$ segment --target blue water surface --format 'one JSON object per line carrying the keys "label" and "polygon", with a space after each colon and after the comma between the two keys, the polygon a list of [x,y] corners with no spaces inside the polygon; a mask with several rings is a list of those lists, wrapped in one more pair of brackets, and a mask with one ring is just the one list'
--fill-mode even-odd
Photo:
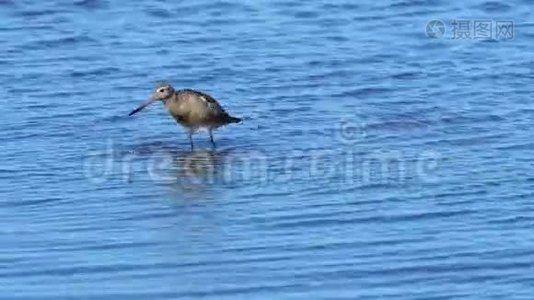
{"label": "blue water surface", "polygon": [[[0,299],[320,299],[533,299],[534,295],[534,190],[534,107],[532,103],[534,67],[534,21],[531,1],[450,0],[330,1],[148,1],[27,1],[1,0],[0,12],[0,112]],[[245,118],[241,124],[233,124],[216,132],[217,149],[212,151],[205,131],[195,135],[196,151],[190,152],[187,137],[159,104],[129,118],[128,112],[147,99],[158,80],[170,81],[176,88],[195,88],[213,95],[231,114]]]}

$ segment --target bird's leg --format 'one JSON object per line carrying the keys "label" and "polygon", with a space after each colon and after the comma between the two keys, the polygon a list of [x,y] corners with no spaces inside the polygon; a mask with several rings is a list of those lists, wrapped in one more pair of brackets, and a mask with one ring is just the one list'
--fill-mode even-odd
{"label": "bird's leg", "polygon": [[193,133],[192,131],[188,131],[188,136],[190,144],[191,150],[192,152],[194,149],[193,139],[192,137]]}
{"label": "bird's leg", "polygon": [[211,128],[209,129],[210,141],[211,143],[213,148],[215,149],[216,147],[213,136],[213,129]]}

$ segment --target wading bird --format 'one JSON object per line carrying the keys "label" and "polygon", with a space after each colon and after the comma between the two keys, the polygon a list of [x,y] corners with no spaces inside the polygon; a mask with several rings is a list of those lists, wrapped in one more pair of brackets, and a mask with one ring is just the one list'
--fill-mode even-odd
{"label": "wading bird", "polygon": [[242,119],[230,116],[214,98],[205,93],[190,89],[175,90],[170,84],[163,83],[157,85],[148,101],[131,112],[130,116],[142,110],[151,104],[160,101],[162,101],[170,115],[181,125],[186,128],[191,148],[192,151],[194,147],[192,136],[198,129],[205,128],[209,131],[211,144],[215,149],[215,143],[213,137],[213,130],[224,125],[232,123],[239,123]]}

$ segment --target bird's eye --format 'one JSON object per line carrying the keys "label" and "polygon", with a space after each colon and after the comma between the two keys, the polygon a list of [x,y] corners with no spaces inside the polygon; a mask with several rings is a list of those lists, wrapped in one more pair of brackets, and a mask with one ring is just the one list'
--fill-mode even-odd
{"label": "bird's eye", "polygon": [[166,90],[162,88],[162,89],[159,90],[160,93],[162,93]]}

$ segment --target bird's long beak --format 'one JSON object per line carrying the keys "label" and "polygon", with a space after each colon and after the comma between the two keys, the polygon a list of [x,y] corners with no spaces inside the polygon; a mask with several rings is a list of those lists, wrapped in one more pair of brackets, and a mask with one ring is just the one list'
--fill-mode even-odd
{"label": "bird's long beak", "polygon": [[141,105],[134,110],[129,113],[129,116],[131,116],[142,110],[151,104],[158,101],[158,99],[151,97],[147,102]]}

